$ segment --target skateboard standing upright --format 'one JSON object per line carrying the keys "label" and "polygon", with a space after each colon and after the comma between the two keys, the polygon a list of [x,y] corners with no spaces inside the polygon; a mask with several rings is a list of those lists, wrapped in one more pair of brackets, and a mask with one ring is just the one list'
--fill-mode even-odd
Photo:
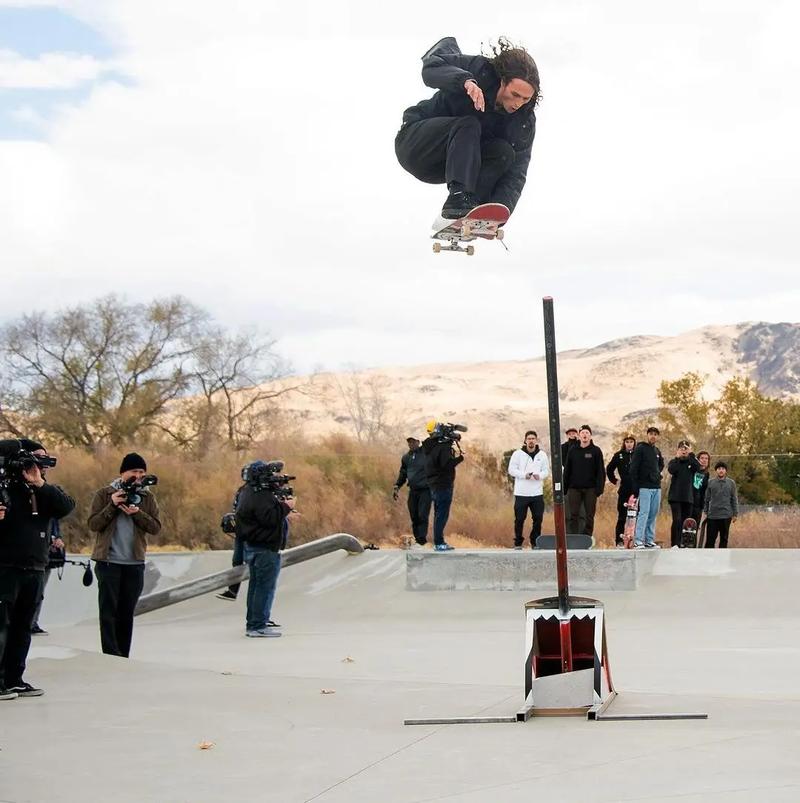
{"label": "skateboard standing upright", "polygon": [[474,255],[474,246],[470,244],[464,247],[463,243],[469,243],[477,238],[502,240],[504,233],[501,226],[507,222],[510,216],[510,211],[504,204],[488,203],[475,207],[463,217],[452,220],[440,217],[434,222],[432,237],[435,241],[433,245],[434,254],[443,251],[463,252],[469,255]]}
{"label": "skateboard standing upright", "polygon": [[637,518],[638,514],[638,499],[632,495],[625,504],[626,510],[626,519],[623,534],[623,544],[626,549],[632,549],[634,545]]}
{"label": "skateboard standing upright", "polygon": [[684,520],[682,527],[682,534],[680,546],[682,548],[697,548],[698,544],[697,538],[698,532],[698,528],[697,521],[693,518],[689,517]]}

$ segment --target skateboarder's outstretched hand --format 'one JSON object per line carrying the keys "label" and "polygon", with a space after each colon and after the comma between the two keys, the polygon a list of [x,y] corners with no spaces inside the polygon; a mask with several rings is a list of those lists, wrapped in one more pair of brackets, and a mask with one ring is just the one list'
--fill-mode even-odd
{"label": "skateboarder's outstretched hand", "polygon": [[469,79],[464,83],[465,91],[473,102],[476,110],[481,111],[485,111],[485,102],[482,90],[474,79]]}

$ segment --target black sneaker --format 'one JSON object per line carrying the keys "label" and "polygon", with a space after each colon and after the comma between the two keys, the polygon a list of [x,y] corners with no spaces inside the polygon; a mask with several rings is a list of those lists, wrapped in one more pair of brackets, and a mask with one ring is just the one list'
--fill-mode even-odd
{"label": "black sneaker", "polygon": [[266,627],[271,628],[281,628],[281,625],[277,623],[272,620],[268,620],[266,624]]}
{"label": "black sneaker", "polygon": [[26,682],[21,681],[7,688],[9,692],[15,693],[20,697],[36,697],[44,695],[44,689],[37,688]]}
{"label": "black sneaker", "polygon": [[37,622],[31,628],[31,635],[48,635],[48,631],[47,631],[40,627]]}
{"label": "black sneaker", "polygon": [[464,190],[456,190],[450,192],[441,212],[441,217],[447,219],[456,219],[464,217],[467,213],[480,204],[474,195]]}
{"label": "black sneaker", "polygon": [[237,600],[237,595],[229,589],[216,595],[218,599],[233,601]]}
{"label": "black sneaker", "polygon": [[9,700],[18,698],[18,693],[14,691],[11,691],[4,686],[0,684],[0,701],[5,700]]}

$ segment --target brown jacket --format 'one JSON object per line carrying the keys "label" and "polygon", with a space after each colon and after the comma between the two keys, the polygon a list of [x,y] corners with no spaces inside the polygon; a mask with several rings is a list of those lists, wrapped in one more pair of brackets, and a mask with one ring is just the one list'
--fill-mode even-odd
{"label": "brown jacket", "polygon": [[[97,535],[91,558],[96,561],[107,561],[117,515],[127,515],[118,510],[110,498],[116,489],[109,484],[96,492],[93,498],[88,519],[88,527]],[[157,501],[151,492],[143,493],[139,511],[132,516],[134,524],[134,551],[136,559],[144,561],[147,545],[147,534],[155,535],[159,533],[161,526]]]}

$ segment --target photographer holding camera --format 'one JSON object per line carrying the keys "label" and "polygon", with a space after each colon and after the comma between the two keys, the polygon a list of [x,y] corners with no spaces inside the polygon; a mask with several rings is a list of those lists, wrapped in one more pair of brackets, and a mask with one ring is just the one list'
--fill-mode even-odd
{"label": "photographer holding camera", "polygon": [[[76,502],[60,488],[46,482],[42,471],[57,464],[40,443],[27,439],[0,441],[0,700],[39,696],[45,692],[23,680],[34,617],[43,592],[45,570],[48,566],[50,546],[48,534],[51,519],[63,518],[73,510]],[[56,541],[54,545],[63,547],[63,542]]]}
{"label": "photographer holding camera", "polygon": [[422,444],[423,453],[427,456],[426,473],[434,509],[433,533],[434,537],[434,550],[441,552],[451,551],[455,548],[444,541],[444,529],[448,519],[453,496],[456,466],[465,459],[460,446],[461,432],[467,432],[467,427],[462,425],[441,423],[431,419],[426,426],[429,436]]}
{"label": "photographer holding camera", "polygon": [[147,535],[157,535],[161,528],[157,501],[147,487],[157,484],[157,478],[146,474],[147,468],[144,458],[136,453],[129,453],[122,459],[119,478],[94,493],[88,520],[89,529],[97,535],[92,555],[98,582],[99,619],[102,650],[105,654],[129,657],[132,637],[134,611],[143,587]]}
{"label": "photographer holding camera", "polygon": [[287,483],[295,477],[282,474],[284,464],[280,461],[255,461],[243,470],[245,485],[240,489],[236,510],[236,537],[244,541],[244,561],[249,567],[250,576],[247,595],[246,636],[254,638],[281,637],[280,626],[270,619],[281,565],[280,551],[285,547],[288,531],[288,522],[300,514],[296,512],[292,488]]}

